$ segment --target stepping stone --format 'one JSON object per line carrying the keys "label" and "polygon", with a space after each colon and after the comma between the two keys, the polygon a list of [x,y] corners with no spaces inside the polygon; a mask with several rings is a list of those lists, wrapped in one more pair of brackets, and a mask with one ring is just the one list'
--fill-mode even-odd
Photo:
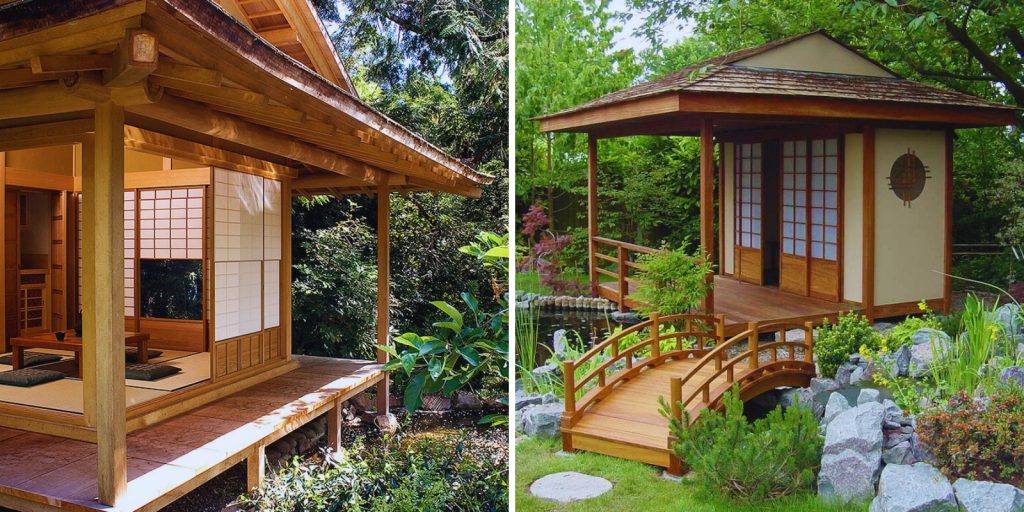
{"label": "stepping stone", "polygon": [[576,472],[562,472],[545,476],[532,483],[530,487],[530,494],[545,499],[565,503],[597,497],[611,490],[612,486],[611,482],[603,478],[591,476]]}

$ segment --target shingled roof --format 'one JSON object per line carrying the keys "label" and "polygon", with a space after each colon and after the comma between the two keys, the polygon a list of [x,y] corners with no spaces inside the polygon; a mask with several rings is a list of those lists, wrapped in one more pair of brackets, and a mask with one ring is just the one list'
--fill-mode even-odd
{"label": "shingled roof", "polygon": [[[1014,107],[989,102],[973,96],[905,79],[820,30],[816,30],[727,54],[697,63],[657,79],[638,84],[561,111],[540,116],[536,119],[543,120],[665,94],[713,93],[772,96],[828,98],[846,100],[938,105],[1014,111]],[[875,76],[817,72],[741,65],[742,61],[815,34],[819,34],[841,45],[851,52],[875,65],[888,76]]]}

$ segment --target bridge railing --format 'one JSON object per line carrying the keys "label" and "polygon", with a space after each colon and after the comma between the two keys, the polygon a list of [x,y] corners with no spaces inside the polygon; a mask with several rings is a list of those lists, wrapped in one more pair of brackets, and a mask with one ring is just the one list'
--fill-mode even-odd
{"label": "bridge railing", "polygon": [[[799,324],[780,322],[759,325],[753,322],[748,324],[748,328],[722,343],[709,352],[683,377],[673,377],[670,382],[670,408],[672,416],[679,421],[683,421],[683,411],[693,409],[701,410],[715,406],[722,393],[739,380],[755,380],[768,372],[793,369],[802,373],[814,373],[814,353],[813,322]],[[803,330],[803,339],[799,341],[787,341],[787,331],[793,329]],[[760,341],[761,334],[776,332],[776,340],[765,344]],[[715,368],[711,374],[701,371],[711,365]],[[701,408],[694,407],[699,397]],[[785,350],[780,358],[780,348]],[[797,350],[803,353],[798,357]],[[696,419],[694,414],[689,421]],[[745,344],[745,350],[740,349]]]}
{"label": "bridge railing", "polygon": [[[617,385],[647,368],[659,365],[669,359],[677,359],[702,357],[725,341],[725,315],[680,314],[661,316],[657,313],[652,313],[647,320],[618,332],[594,346],[577,359],[563,362],[563,379],[565,399],[565,411],[563,415],[563,426],[570,427],[577,421],[588,406],[610,393]],[[581,376],[576,375],[581,371],[586,372]]]}
{"label": "bridge railing", "polygon": [[[624,310],[626,298],[631,293],[631,289],[639,285],[639,281],[632,277],[635,271],[640,270],[641,266],[635,261],[641,254],[655,254],[659,250],[652,248],[594,235],[592,239],[592,253],[590,259],[590,266],[591,286],[602,296],[616,302],[619,306],[620,311]],[[617,291],[605,290],[599,287],[601,276],[612,278],[617,285]]]}

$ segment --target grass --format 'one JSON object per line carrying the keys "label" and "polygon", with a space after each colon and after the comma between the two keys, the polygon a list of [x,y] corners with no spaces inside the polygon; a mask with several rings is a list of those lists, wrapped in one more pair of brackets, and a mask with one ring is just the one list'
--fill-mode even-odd
{"label": "grass", "polygon": [[[661,470],[644,464],[583,452],[560,458],[554,454],[561,446],[557,439],[525,438],[516,444],[516,512],[614,510],[652,512],[670,511],[705,512],[727,511],[732,512],[771,512],[866,511],[867,503],[841,507],[820,500],[813,494],[797,495],[765,503],[753,504],[739,503],[720,496],[708,495],[687,481],[671,482],[661,478]],[[529,495],[529,484],[543,476],[562,471],[575,471],[605,478],[613,483],[613,490],[599,497],[563,505]]]}
{"label": "grass", "polygon": [[515,276],[516,289],[518,292],[533,293],[543,295],[551,295],[552,289],[541,284],[539,273],[532,271],[516,271]]}

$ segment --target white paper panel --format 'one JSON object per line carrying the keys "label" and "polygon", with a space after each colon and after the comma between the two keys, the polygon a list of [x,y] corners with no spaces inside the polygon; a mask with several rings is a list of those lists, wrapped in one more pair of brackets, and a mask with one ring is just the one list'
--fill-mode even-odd
{"label": "white paper panel", "polygon": [[280,322],[280,261],[264,261],[263,277],[264,275],[263,296],[264,312],[263,327],[267,328],[279,326]]}

